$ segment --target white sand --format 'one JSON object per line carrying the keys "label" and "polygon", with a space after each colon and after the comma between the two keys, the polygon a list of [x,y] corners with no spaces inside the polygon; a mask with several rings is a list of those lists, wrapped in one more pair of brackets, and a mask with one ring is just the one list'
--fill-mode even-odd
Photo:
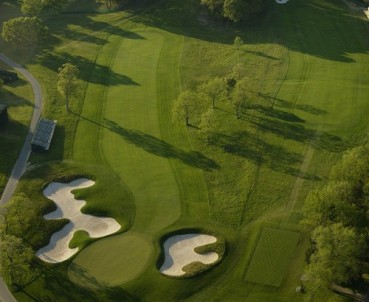
{"label": "white sand", "polygon": [[213,252],[208,253],[204,254],[199,254],[194,251],[195,248],[201,246],[216,242],[217,238],[213,236],[200,234],[187,234],[183,235],[176,235],[169,238],[164,242],[164,246],[165,258],[164,262],[159,271],[163,274],[171,276],[181,276],[186,273],[181,269],[191,263],[196,262],[200,262],[204,264],[209,264],[213,263],[217,261],[219,257],[217,253]]}
{"label": "white sand", "polygon": [[289,1],[287,0],[274,0],[277,2],[275,3],[281,4],[285,4]]}
{"label": "white sand", "polygon": [[77,253],[78,248],[71,249],[67,246],[73,237],[75,231],[82,230],[88,232],[91,238],[96,238],[103,237],[118,231],[122,227],[112,218],[105,218],[88,215],[81,213],[81,209],[87,202],[75,199],[71,191],[77,189],[87,188],[95,184],[93,181],[84,178],[80,178],[69,183],[61,183],[55,182],[51,183],[44,189],[43,194],[48,198],[52,200],[56,203],[57,209],[43,217],[48,220],[66,218],[70,221],[64,228],[52,235],[49,244],[37,251],[36,255],[45,262],[56,263],[64,261]]}

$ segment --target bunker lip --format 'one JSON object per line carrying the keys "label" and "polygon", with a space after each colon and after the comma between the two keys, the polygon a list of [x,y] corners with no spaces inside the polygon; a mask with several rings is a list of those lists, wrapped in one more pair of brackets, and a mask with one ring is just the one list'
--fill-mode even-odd
{"label": "bunker lip", "polygon": [[161,273],[169,276],[182,276],[187,273],[182,269],[188,265],[195,262],[200,262],[206,265],[214,263],[219,259],[219,255],[215,252],[211,252],[203,254],[196,253],[195,248],[216,242],[217,238],[213,236],[201,234],[185,234],[183,235],[175,235],[165,240],[164,245],[164,249],[165,257],[163,265],[159,268]]}
{"label": "bunker lip", "polygon": [[71,191],[89,187],[95,184],[95,182],[85,178],[80,178],[67,183],[52,182],[44,189],[43,194],[49,199],[53,200],[58,208],[54,211],[43,216],[46,220],[66,218],[71,221],[60,230],[51,236],[49,244],[37,251],[36,256],[46,262],[52,263],[56,263],[64,261],[71,257],[78,252],[78,248],[69,249],[69,243],[72,239],[75,232],[79,230],[83,230],[87,232],[91,238],[105,237],[118,231],[122,227],[112,218],[98,217],[81,213],[81,209],[87,202],[75,199]]}

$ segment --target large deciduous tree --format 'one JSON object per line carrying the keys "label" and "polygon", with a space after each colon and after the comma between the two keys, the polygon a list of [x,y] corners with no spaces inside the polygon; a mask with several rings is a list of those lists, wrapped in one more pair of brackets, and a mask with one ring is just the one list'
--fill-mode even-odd
{"label": "large deciduous tree", "polygon": [[343,283],[356,278],[359,276],[361,262],[359,259],[365,250],[364,245],[363,237],[358,234],[354,228],[346,227],[340,223],[336,223],[326,227],[322,226],[317,227],[313,232],[312,236],[312,240],[315,244],[315,253],[311,256],[310,263],[307,267],[306,272],[309,279],[306,285],[308,291],[312,296],[324,288],[329,288],[334,283]]}
{"label": "large deciduous tree", "polygon": [[4,234],[0,234],[0,274],[3,278],[7,284],[15,286],[17,288],[21,288],[29,282],[35,277],[37,271],[33,266],[32,262],[34,257],[34,251],[21,239],[11,235]]}
{"label": "large deciduous tree", "polygon": [[2,35],[5,41],[17,47],[24,48],[32,48],[38,45],[41,40],[47,35],[48,29],[39,18],[35,17],[21,17],[12,19],[8,21],[4,22],[3,26]]}
{"label": "large deciduous tree", "polygon": [[79,72],[78,68],[75,66],[69,63],[64,63],[58,70],[58,79],[57,86],[58,90],[65,98],[66,106],[66,110],[69,111],[69,100],[70,96],[74,93],[77,87],[77,76]]}

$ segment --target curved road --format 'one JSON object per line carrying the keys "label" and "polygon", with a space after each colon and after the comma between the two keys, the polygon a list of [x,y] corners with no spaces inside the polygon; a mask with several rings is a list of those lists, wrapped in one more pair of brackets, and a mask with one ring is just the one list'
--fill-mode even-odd
{"label": "curved road", "polygon": [[[26,169],[26,164],[30,155],[31,151],[31,146],[30,142],[36,126],[41,114],[43,99],[41,86],[35,77],[25,69],[21,66],[13,61],[3,54],[0,54],[0,59],[8,65],[17,71],[23,74],[23,75],[31,84],[34,94],[34,109],[29,129],[23,146],[20,154],[14,166],[10,176],[9,180],[1,197],[0,201],[0,205],[4,204],[10,200],[13,194],[18,183],[20,178]],[[0,302],[16,302],[15,298],[11,294],[2,278],[0,276]]]}

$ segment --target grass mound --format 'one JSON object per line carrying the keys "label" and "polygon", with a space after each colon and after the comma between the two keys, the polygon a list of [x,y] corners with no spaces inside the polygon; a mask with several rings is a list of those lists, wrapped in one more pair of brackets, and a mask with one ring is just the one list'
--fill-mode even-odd
{"label": "grass mound", "polygon": [[262,229],[262,231],[246,274],[246,280],[249,282],[278,287],[280,286],[283,280],[285,272],[290,262],[300,237],[300,233],[267,227]]}
{"label": "grass mound", "polygon": [[[91,188],[75,191],[75,198],[86,200],[87,203],[82,210],[83,213],[98,216],[105,216],[112,217],[118,221],[121,225],[123,230],[130,228],[134,213],[134,209],[130,192],[115,174],[105,167],[89,166],[89,167],[67,163],[60,162],[58,163],[49,163],[30,169],[21,180],[16,194],[9,205],[9,207],[14,209],[14,215],[21,219],[28,222],[22,225],[23,236],[37,248],[47,244],[50,238],[51,234],[61,228],[67,221],[62,219],[53,221],[46,221],[42,216],[56,208],[55,204],[46,198],[42,193],[47,184],[53,181],[62,182],[67,182],[80,177],[86,177],[95,180],[96,184]],[[31,214],[25,210],[15,210],[18,209],[27,209],[27,203],[31,201],[34,209]],[[80,248],[89,243],[89,240],[85,241],[79,239],[74,242],[79,242]]]}

